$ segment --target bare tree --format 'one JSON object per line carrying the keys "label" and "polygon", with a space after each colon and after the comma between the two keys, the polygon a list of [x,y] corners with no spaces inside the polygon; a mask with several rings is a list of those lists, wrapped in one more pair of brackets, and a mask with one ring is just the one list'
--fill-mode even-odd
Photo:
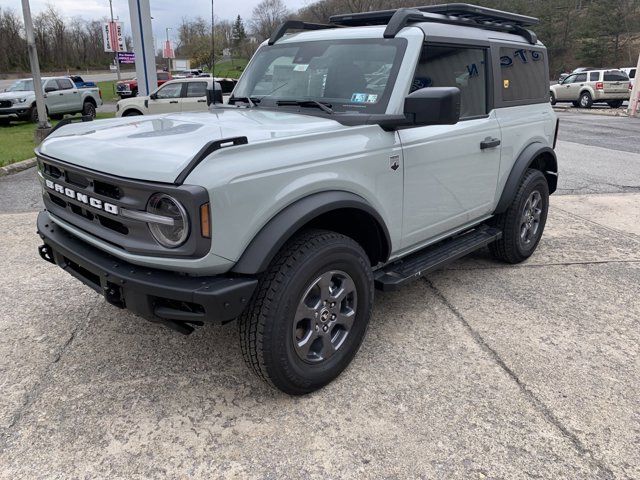
{"label": "bare tree", "polygon": [[286,6],[282,0],[263,0],[253,9],[252,18],[249,24],[251,30],[251,34],[259,41],[269,38],[275,29],[289,17],[293,14]]}

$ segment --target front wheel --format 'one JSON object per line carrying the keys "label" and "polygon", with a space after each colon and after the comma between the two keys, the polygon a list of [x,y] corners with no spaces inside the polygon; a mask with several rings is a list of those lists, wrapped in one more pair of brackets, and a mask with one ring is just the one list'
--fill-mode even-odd
{"label": "front wheel", "polygon": [[554,93],[552,92],[551,91],[549,95],[550,99],[550,103],[552,106],[556,105],[557,101]]}
{"label": "front wheel", "polygon": [[537,247],[545,227],[548,212],[549,200],[549,193],[547,180],[541,170],[527,169],[511,204],[505,212],[496,216],[494,220],[495,226],[502,231],[502,238],[489,245],[491,254],[496,258],[512,264],[519,263],[530,257]]}
{"label": "front wheel", "polygon": [[358,350],[365,334],[373,304],[373,277],[369,259],[359,244],[350,238],[334,232],[323,230],[309,230],[295,237],[284,246],[263,276],[250,304],[239,320],[239,335],[243,356],[249,367],[264,381],[286,393],[294,395],[304,394],[317,390],[335,379],[348,365]]}

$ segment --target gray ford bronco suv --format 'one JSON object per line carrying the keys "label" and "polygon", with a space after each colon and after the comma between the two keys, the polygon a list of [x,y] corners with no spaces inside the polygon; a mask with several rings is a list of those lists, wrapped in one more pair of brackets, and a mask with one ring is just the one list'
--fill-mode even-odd
{"label": "gray ford bronco suv", "polygon": [[258,49],[233,92],[228,105],[212,105],[208,112],[157,115],[67,124],[50,135],[36,151],[46,210],[38,214],[37,229],[44,242],[39,254],[102,294],[109,303],[187,334],[202,323],[238,321],[241,350],[250,368],[263,380],[289,394],[303,394],[318,389],[338,376],[353,358],[363,340],[373,305],[374,289],[391,290],[486,245],[498,260],[519,263],[533,254],[544,230],[550,194],[557,188],[557,163],[554,151],[558,123],[550,105],[547,50],[530,29],[537,19],[460,3],[427,7],[334,16],[328,25],[287,21]]}

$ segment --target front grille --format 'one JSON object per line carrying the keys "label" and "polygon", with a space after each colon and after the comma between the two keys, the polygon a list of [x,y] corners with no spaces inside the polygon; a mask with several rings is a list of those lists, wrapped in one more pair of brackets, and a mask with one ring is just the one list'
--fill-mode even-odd
{"label": "front grille", "polygon": [[112,176],[66,163],[39,155],[38,164],[40,177],[45,193],[43,197],[45,206],[54,216],[100,240],[128,252],[144,255],[199,258],[208,253],[211,240],[198,235],[199,229],[193,227],[193,233],[182,246],[174,249],[168,249],[159,244],[152,235],[148,225],[145,221],[120,214],[123,210],[136,211],[146,211],[148,200],[154,193],[166,193],[177,199],[184,206],[195,227],[199,214],[200,205],[210,201],[207,192],[204,188],[191,185],[182,185],[178,186],[133,180]]}
{"label": "front grille", "polygon": [[117,91],[121,92],[124,91],[130,91],[130,89],[128,85],[123,84],[119,84],[118,86],[117,84]]}
{"label": "front grille", "polygon": [[12,102],[8,100],[0,100],[0,108],[9,108],[12,106]]}

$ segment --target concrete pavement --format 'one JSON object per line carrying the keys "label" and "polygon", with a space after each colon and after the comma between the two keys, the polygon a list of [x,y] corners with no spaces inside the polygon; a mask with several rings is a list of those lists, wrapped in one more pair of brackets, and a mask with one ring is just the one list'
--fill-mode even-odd
{"label": "concrete pavement", "polygon": [[[554,196],[548,226],[538,252],[525,265],[511,266],[495,263],[483,251],[396,293],[378,294],[368,336],[353,365],[332,385],[308,397],[291,398],[268,389],[244,369],[233,325],[203,328],[187,338],[111,306],[63,272],[36,257],[35,213],[2,214],[0,294],[4,300],[0,320],[0,376],[4,391],[0,401],[0,478],[420,478],[640,478],[637,444],[640,437],[640,366],[638,359],[640,308],[640,235],[631,226],[640,215],[640,194],[601,195],[591,210],[585,196]],[[598,211],[614,207],[620,222],[602,223]]]}

